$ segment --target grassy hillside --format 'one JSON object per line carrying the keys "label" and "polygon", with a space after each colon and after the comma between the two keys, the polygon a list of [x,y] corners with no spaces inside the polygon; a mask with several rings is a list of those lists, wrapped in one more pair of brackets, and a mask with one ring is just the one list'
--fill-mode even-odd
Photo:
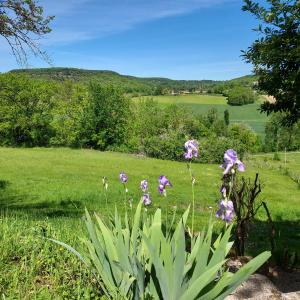
{"label": "grassy hillside", "polygon": [[145,78],[118,74],[117,72],[102,70],[90,70],[71,68],[37,68],[33,69],[18,69],[10,71],[11,73],[26,74],[35,78],[48,79],[60,81],[66,79],[72,80],[78,82],[83,82],[85,83],[94,80],[106,84],[113,84],[123,88],[128,92],[142,92],[147,94],[153,93],[156,87],[161,86],[161,87],[171,89],[176,88],[181,90],[190,88],[199,89],[199,87],[207,87],[216,84],[221,83],[221,81],[205,80],[174,80],[166,78],[153,77]]}
{"label": "grassy hillside", "polygon": [[246,75],[241,77],[235,78],[229,81],[231,83],[244,86],[253,86],[254,82],[256,82],[258,79],[258,77],[253,75]]}
{"label": "grassy hillside", "polygon": [[250,126],[256,132],[263,137],[264,135],[265,125],[268,119],[266,115],[259,112],[259,108],[260,104],[259,102],[252,104],[241,106],[232,106],[228,105],[225,97],[216,95],[179,95],[177,96],[156,96],[150,97],[156,100],[160,103],[165,104],[175,103],[184,105],[193,111],[197,113],[205,114],[209,109],[214,108],[218,111],[220,118],[223,118],[225,109],[228,109],[230,116],[230,121],[233,122],[244,123]]}
{"label": "grassy hillside", "polygon": [[128,92],[134,92],[138,91],[150,94],[154,89],[154,85],[146,82],[141,81],[134,77],[124,76],[112,71],[102,70],[87,70],[72,68],[38,68],[34,69],[18,69],[10,71],[12,73],[22,74],[26,74],[32,77],[45,80],[53,80],[57,81],[70,80],[77,82],[88,83],[91,81],[96,81],[100,82],[104,84],[111,84],[116,85],[124,88]]}
{"label": "grassy hillside", "polygon": [[[148,209],[148,213],[161,206],[164,218],[169,211],[168,220],[170,220],[174,206],[178,206],[177,217],[190,204],[190,181],[185,163],[164,161],[116,153],[101,152],[90,150],[48,149],[39,148],[25,149],[0,148],[0,266],[1,270],[0,281],[0,295],[7,299],[96,299],[97,293],[96,283],[74,255],[67,252],[64,248],[52,243],[42,237],[51,237],[68,243],[81,251],[82,247],[80,240],[86,234],[82,218],[84,207],[106,216],[108,211],[113,211],[115,204],[119,210],[123,210],[123,188],[118,179],[119,171],[125,171],[129,177],[128,188],[135,207],[140,198],[139,184],[141,179],[148,178],[153,202],[153,206]],[[247,169],[246,176],[253,177],[256,171],[260,173],[263,189],[260,199],[267,202],[277,230],[280,234],[277,240],[278,247],[288,247],[292,250],[299,249],[300,213],[299,201],[300,197],[300,190],[296,182],[276,168],[266,167],[265,162],[272,159],[258,156],[246,162]],[[196,226],[198,230],[203,229],[212,213],[216,225],[215,229],[220,230],[224,223],[215,219],[214,214],[217,208],[221,171],[218,165],[198,164],[193,166],[196,178]],[[248,246],[249,253],[253,254],[269,248],[268,235],[269,226],[262,211],[254,228],[256,237]],[[174,187],[169,189],[167,199],[157,194],[157,177],[164,173],[171,181]],[[300,154],[290,154],[286,166],[300,171]],[[105,198],[102,192],[102,176],[107,176],[109,181],[108,206],[106,207]],[[294,160],[299,163],[294,166]]]}
{"label": "grassy hillside", "polygon": [[16,69],[11,71],[12,73],[25,74],[35,78],[50,80],[61,81],[66,79],[78,82],[88,83],[93,80],[106,84],[114,84],[125,89],[128,92],[139,92],[145,94],[151,94],[155,93],[155,89],[159,87],[171,90],[187,90],[192,89],[197,90],[201,89],[206,90],[219,85],[227,84],[228,86],[235,85],[249,86],[252,87],[255,80],[256,82],[256,77],[252,75],[249,75],[225,81],[207,80],[174,80],[166,78],[156,77],[138,77],[126,75],[122,75],[116,72],[107,70],[89,70],[73,68],[54,67],[51,68]]}

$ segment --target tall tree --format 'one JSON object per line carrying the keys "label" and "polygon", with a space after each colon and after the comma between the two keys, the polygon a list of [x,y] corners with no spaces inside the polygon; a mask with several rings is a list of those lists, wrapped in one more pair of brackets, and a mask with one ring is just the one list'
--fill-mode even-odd
{"label": "tall tree", "polygon": [[53,83],[33,80],[26,76],[22,76],[8,73],[8,74],[0,74],[0,145],[25,146],[47,146],[53,133],[50,125],[52,117],[50,113],[53,103],[52,97],[54,90]]}
{"label": "tall tree", "polygon": [[230,121],[229,118],[229,111],[226,109],[224,112],[224,121],[227,126],[229,126]]}
{"label": "tall tree", "polygon": [[254,72],[259,76],[258,83],[258,89],[271,96],[275,97],[276,101],[274,103],[266,102],[261,105],[261,111],[269,113],[281,111],[287,113],[283,121],[286,124],[290,125],[296,122],[300,117],[300,1],[296,0],[266,0],[264,6],[251,0],[244,0],[243,10],[251,13],[259,20],[260,24],[256,30],[259,32],[260,36],[243,54],[246,61],[254,64]]}
{"label": "tall tree", "polygon": [[87,141],[87,145],[101,150],[105,150],[109,147],[114,147],[122,145],[125,141],[127,137],[127,132],[128,124],[130,121],[130,100],[123,94],[122,90],[111,85],[105,86],[93,81],[89,87],[89,95],[90,101],[89,114],[84,125],[92,140]]}
{"label": "tall tree", "polygon": [[0,34],[7,41],[11,48],[13,55],[15,56],[18,63],[23,64],[27,63],[27,52],[28,48],[35,56],[39,56],[47,61],[50,61],[46,53],[40,49],[37,40],[51,31],[49,24],[54,17],[50,16],[45,17],[43,13],[43,8],[37,4],[37,0],[0,0]]}

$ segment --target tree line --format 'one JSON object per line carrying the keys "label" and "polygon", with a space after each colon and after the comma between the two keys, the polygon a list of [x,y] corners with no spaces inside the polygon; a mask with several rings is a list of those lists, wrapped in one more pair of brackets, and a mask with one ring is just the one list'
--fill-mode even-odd
{"label": "tree line", "polygon": [[40,146],[44,147],[63,146],[79,148],[90,148],[102,150],[109,150],[143,154],[152,157],[176,160],[182,160],[182,146],[187,138],[193,137],[200,140],[204,151],[199,161],[208,162],[217,162],[226,148],[236,148],[240,153],[260,151],[262,144],[260,138],[247,126],[239,124],[230,124],[227,111],[224,118],[219,118],[216,110],[212,109],[205,115],[194,114],[185,107],[178,105],[170,105],[163,107],[153,100],[142,98],[138,101],[134,101],[123,93],[121,89],[111,85],[104,85],[97,82],[91,82],[87,84],[76,83],[67,80],[60,82],[41,80],[35,80],[25,75],[8,73],[0,75],[0,146],[27,147]]}
{"label": "tree line", "polygon": [[16,69],[9,72],[22,75],[27,75],[37,80],[49,80],[57,82],[62,82],[68,80],[78,83],[89,84],[90,81],[97,82],[103,85],[113,85],[122,89],[124,93],[137,97],[147,95],[160,95],[171,94],[175,95],[183,92],[194,93],[221,94],[227,98],[228,105],[243,105],[253,103],[257,100],[257,95],[252,88],[256,78],[253,76],[246,76],[226,81],[200,80],[173,80],[166,78],[144,78],[122,75],[112,71],[78,69],[74,68],[35,68],[33,69]]}

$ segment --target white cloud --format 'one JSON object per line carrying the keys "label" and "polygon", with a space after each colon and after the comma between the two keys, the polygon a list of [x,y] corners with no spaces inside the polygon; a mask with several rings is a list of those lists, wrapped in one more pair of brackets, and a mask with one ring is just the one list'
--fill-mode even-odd
{"label": "white cloud", "polygon": [[214,6],[226,2],[233,2],[239,0],[143,0],[70,0],[66,1],[56,0],[48,0],[44,2],[45,9],[45,13],[56,16],[53,25],[53,32],[42,42],[46,45],[55,44],[68,44],[79,41],[97,38],[131,29],[139,24],[162,18],[170,17],[191,12],[198,9]]}

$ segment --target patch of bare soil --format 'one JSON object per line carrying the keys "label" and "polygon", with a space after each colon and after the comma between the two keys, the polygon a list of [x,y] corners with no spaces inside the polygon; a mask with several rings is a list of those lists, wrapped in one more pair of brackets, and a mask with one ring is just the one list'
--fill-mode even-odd
{"label": "patch of bare soil", "polygon": [[261,300],[270,299],[282,299],[282,294],[270,280],[266,276],[259,274],[251,275],[249,279],[238,287],[235,292],[228,296],[225,300],[230,300],[251,299]]}

